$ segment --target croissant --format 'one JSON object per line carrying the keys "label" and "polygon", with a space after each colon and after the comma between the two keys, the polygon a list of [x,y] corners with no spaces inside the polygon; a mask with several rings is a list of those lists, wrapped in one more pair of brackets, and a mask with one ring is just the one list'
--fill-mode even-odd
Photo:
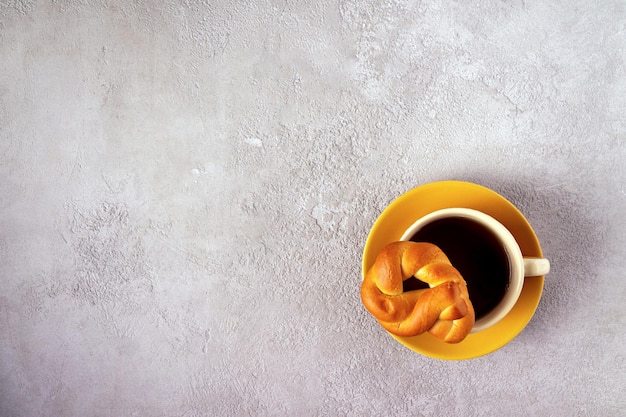
{"label": "croissant", "polygon": [[[427,332],[447,343],[458,343],[468,335],[474,324],[475,319],[474,310],[469,297],[466,282],[458,271],[451,264],[444,252],[434,244],[419,242],[395,242],[388,245],[378,254],[374,263],[367,272],[360,291],[361,299],[365,307],[380,323],[387,331],[398,336],[415,336]],[[428,284],[431,288],[403,292],[403,281],[413,276]]]}

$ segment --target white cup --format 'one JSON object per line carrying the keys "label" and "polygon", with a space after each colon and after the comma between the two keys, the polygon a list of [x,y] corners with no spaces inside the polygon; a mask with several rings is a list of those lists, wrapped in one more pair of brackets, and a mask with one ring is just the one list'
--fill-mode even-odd
{"label": "white cup", "polygon": [[[508,314],[514,307],[521,293],[525,277],[542,276],[547,274],[550,269],[549,259],[542,258],[524,257],[519,246],[511,232],[503,225],[491,216],[476,210],[464,208],[448,208],[433,212],[415,221],[404,233],[400,240],[408,241],[420,230],[425,226],[437,220],[448,218],[460,218],[474,221],[490,231],[502,247],[508,259],[509,269],[508,285],[500,302],[490,311],[476,320],[471,332],[475,333],[486,329],[496,324]],[[459,271],[462,276],[464,271]],[[468,288],[472,283],[468,282]],[[468,246],[473,243],[467,242]]]}

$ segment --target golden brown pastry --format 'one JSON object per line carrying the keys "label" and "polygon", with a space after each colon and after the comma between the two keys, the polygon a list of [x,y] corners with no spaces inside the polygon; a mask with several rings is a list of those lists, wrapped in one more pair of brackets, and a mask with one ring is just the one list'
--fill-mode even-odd
{"label": "golden brown pastry", "polygon": [[[395,242],[386,246],[378,255],[373,265],[367,272],[361,288],[361,298],[365,307],[381,324],[386,330],[398,336],[415,336],[427,331],[434,336],[448,343],[458,343],[466,337],[474,325],[474,310],[469,298],[466,282],[458,271],[453,267],[445,254],[435,244],[416,242]],[[413,276],[428,284],[431,288],[403,292],[403,281]]]}

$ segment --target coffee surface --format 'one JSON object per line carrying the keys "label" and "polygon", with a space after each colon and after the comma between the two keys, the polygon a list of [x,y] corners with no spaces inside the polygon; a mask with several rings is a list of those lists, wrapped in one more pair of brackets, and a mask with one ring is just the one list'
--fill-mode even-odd
{"label": "coffee surface", "polygon": [[[458,217],[453,217],[435,221],[425,226],[416,233],[410,240],[418,242],[430,242],[440,247],[448,257],[453,266],[459,271],[467,283],[469,295],[474,308],[477,320],[491,311],[502,299],[507,288],[509,280],[509,262],[505,251],[495,236],[487,229],[481,225],[471,220]],[[404,289],[414,289],[414,283],[409,283]]]}

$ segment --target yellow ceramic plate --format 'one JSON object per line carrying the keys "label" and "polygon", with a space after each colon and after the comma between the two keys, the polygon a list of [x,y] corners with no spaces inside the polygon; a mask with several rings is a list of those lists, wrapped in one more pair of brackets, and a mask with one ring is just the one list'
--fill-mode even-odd
{"label": "yellow ceramic plate", "polygon": [[[453,207],[464,207],[482,211],[497,219],[509,229],[516,239],[524,256],[543,257],[538,240],[532,228],[521,212],[505,198],[492,190],[477,184],[459,181],[442,181],[422,185],[407,192],[392,202],[382,213],[373,225],[365,245],[362,264],[363,276],[374,262],[377,255],[383,247],[392,242],[400,240],[403,233],[415,220],[435,210]],[[496,325],[486,330],[469,335],[459,344],[448,344],[437,339],[427,333],[413,337],[399,337],[391,334],[401,344],[423,355],[441,359],[457,360],[475,358],[492,352],[502,347],[518,335],[526,326],[534,314],[541,298],[544,282],[544,276],[526,278],[521,296],[512,311]]]}

